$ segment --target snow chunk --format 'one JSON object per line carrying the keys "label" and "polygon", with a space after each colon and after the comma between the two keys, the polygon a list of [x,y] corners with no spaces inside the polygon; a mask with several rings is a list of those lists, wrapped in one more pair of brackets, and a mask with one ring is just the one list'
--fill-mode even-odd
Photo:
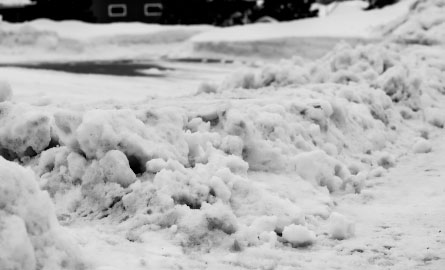
{"label": "snow chunk", "polygon": [[343,182],[341,177],[345,178],[348,174],[347,169],[342,167],[335,159],[329,156],[323,151],[311,151],[313,152],[302,153],[294,158],[293,161],[295,165],[295,169],[301,177],[308,180],[313,181],[319,185],[326,186],[332,192],[338,190]]}
{"label": "snow chunk", "polygon": [[388,169],[395,166],[396,162],[394,156],[386,152],[379,152],[377,155],[377,164],[382,167],[386,169]]}
{"label": "snow chunk", "polygon": [[341,240],[349,238],[353,236],[355,232],[355,225],[351,220],[340,214],[336,212],[333,212],[330,217],[330,222],[329,233],[332,238],[339,240]]}
{"label": "snow chunk", "polygon": [[283,231],[282,235],[284,240],[287,242],[291,243],[292,245],[297,247],[306,246],[313,244],[316,240],[316,236],[314,232],[301,225],[297,225],[293,224],[292,225],[286,226]]}
{"label": "snow chunk", "polygon": [[0,125],[2,128],[0,131],[0,151],[4,157],[10,160],[27,156],[34,156],[43,151],[50,143],[51,139],[50,122],[50,118],[47,114],[31,108],[23,104],[15,105],[8,102],[0,103]]}
{"label": "snow chunk", "polygon": [[425,117],[427,122],[436,127],[440,128],[444,128],[445,126],[445,116],[443,112],[438,108],[426,108],[425,111]]}
{"label": "snow chunk", "polygon": [[129,162],[126,156],[120,151],[116,150],[112,150],[107,152],[103,158],[99,162],[104,174],[105,178],[107,182],[112,182],[120,184],[123,187],[127,187],[131,184],[136,181],[136,176],[129,166]]}
{"label": "snow chunk", "polygon": [[67,160],[69,173],[73,179],[81,179],[86,169],[87,162],[85,158],[81,155],[77,153],[73,152],[67,156]]}
{"label": "snow chunk", "polygon": [[207,203],[203,203],[202,208],[207,222],[207,226],[208,230],[220,230],[227,234],[232,234],[236,232],[238,226],[236,217],[233,213],[230,207],[220,202],[211,205]]}
{"label": "snow chunk", "polygon": [[149,160],[146,164],[147,171],[153,173],[157,173],[161,171],[162,169],[166,168],[167,164],[167,162],[162,159],[158,158],[157,159],[153,159]]}
{"label": "snow chunk", "polygon": [[420,140],[419,138],[413,146],[413,149],[414,153],[428,153],[432,151],[432,146],[431,142],[422,138]]}

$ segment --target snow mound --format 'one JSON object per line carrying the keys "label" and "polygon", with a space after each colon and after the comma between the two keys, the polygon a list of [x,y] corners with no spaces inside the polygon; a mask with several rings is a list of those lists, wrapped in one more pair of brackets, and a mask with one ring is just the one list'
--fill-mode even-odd
{"label": "snow mound", "polygon": [[336,212],[333,212],[330,217],[330,222],[329,233],[330,237],[339,240],[343,240],[349,238],[353,236],[355,232],[355,225],[351,220],[344,216]]}
{"label": "snow mound", "polygon": [[445,11],[445,0],[418,0],[412,4],[409,13],[405,17],[398,20],[388,26],[385,30],[388,36],[394,39],[398,42],[410,44],[421,44],[428,45],[441,44],[445,43],[445,19],[444,15]]}
{"label": "snow mound", "polygon": [[[411,139],[413,125],[423,121],[442,128],[445,122],[435,103],[437,95],[445,93],[443,79],[445,69],[440,58],[405,49],[400,45],[388,44],[353,46],[343,44],[321,59],[309,63],[297,57],[256,70],[240,72],[219,84],[203,84],[196,95],[173,100],[155,99],[126,108],[118,106],[71,108],[29,105],[7,101],[0,103],[0,153],[4,157],[30,166],[38,176],[39,185],[58,202],[57,214],[75,219],[105,220],[119,227],[130,242],[150,241],[142,236],[148,231],[158,231],[188,250],[207,250],[217,247],[236,252],[252,247],[269,247],[302,246],[315,243],[318,222],[329,218],[334,202],[329,194],[360,193],[370,178],[383,175],[387,169],[396,166],[400,156],[398,135],[405,132]],[[331,236],[336,239],[345,239],[353,234],[353,226],[347,218],[333,213]],[[412,57],[401,57],[406,52]]]}
{"label": "snow mound", "polygon": [[[402,103],[413,109],[418,109],[422,92],[422,87],[438,87],[434,82],[425,80],[421,75],[422,65],[401,58],[399,53],[402,49],[394,45],[388,44],[352,46],[346,43],[340,43],[330,53],[318,60],[308,63],[299,58],[284,60],[275,65],[269,65],[254,73],[250,72],[239,73],[228,79],[217,90],[222,91],[235,88],[258,89],[266,87],[281,87],[291,85],[297,85],[331,83],[346,85],[368,85],[374,88],[383,90],[395,103]],[[352,102],[356,97],[354,92],[344,91],[344,97]],[[439,72],[437,76],[425,75],[440,80],[441,70],[439,66],[435,70]],[[374,111],[376,117],[385,117]],[[383,101],[381,106],[386,106],[387,101]],[[423,80],[426,85],[422,85]]]}
{"label": "snow mound", "polygon": [[85,264],[81,261],[79,252],[71,242],[63,236],[63,232],[57,222],[52,201],[46,192],[41,191],[38,186],[33,172],[18,165],[7,161],[0,156],[0,171],[2,172],[0,184],[0,251],[0,269],[21,269],[25,270],[40,269],[86,269]]}
{"label": "snow mound", "polygon": [[[130,241],[143,241],[138,237],[146,230],[165,230],[185,247],[197,248],[206,245],[220,245],[234,250],[265,244],[273,246],[282,245],[279,236],[287,227],[297,225],[309,226],[312,214],[328,218],[331,203],[328,193],[360,193],[369,177],[383,174],[384,170],[396,165],[397,158],[385,150],[396,142],[398,133],[406,121],[423,119],[423,112],[419,111],[426,94],[441,93],[432,84],[441,73],[440,66],[431,65],[426,73],[415,72],[422,62],[405,62],[394,54],[401,48],[386,45],[354,47],[343,45],[324,58],[312,63],[306,63],[296,58],[279,65],[266,66],[258,72],[242,73],[228,78],[222,84],[204,88],[199,94],[174,103],[161,100],[127,109],[118,108],[77,110],[56,108],[51,110],[36,106],[4,102],[0,104],[2,111],[0,120],[5,129],[0,133],[2,154],[9,159],[29,163],[40,179],[40,184],[56,200],[63,200],[57,214],[95,219],[109,219],[122,225]],[[294,192],[327,198],[325,203],[316,210],[303,207],[296,195],[269,180],[255,181],[254,173],[289,175],[292,185],[298,186]],[[420,86],[416,76],[427,79]],[[303,244],[289,236],[294,245]]]}

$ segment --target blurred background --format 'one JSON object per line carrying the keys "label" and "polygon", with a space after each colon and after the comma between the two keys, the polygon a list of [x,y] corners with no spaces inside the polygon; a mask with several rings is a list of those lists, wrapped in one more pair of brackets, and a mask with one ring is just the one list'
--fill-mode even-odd
{"label": "blurred background", "polygon": [[[209,24],[221,26],[239,25],[257,22],[286,21],[317,16],[324,16],[336,8],[339,2],[346,1],[324,0],[185,0],[62,0],[0,0],[0,15],[4,21],[15,22],[21,22],[43,18],[55,20],[79,20],[87,22],[105,23],[110,22],[134,21],[150,23],[171,24]],[[364,0],[367,4],[366,9],[380,8],[393,3],[397,0]]]}

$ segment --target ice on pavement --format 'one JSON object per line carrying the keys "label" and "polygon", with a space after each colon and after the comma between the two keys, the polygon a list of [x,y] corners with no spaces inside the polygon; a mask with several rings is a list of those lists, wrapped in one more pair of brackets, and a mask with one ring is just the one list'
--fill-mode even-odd
{"label": "ice on pavement", "polygon": [[[322,58],[311,61],[296,57],[234,73],[221,82],[205,82],[192,94],[176,97],[159,97],[129,104],[103,102],[82,106],[65,101],[63,105],[53,100],[37,104],[24,99],[6,82],[1,82],[0,125],[1,180],[0,187],[0,249],[0,269],[43,269],[176,269],[228,269],[314,269],[367,267],[371,270],[389,266],[398,269],[439,269],[444,262],[444,247],[439,232],[427,239],[420,250],[412,244],[426,232],[439,231],[444,184],[438,180],[418,179],[425,173],[435,174],[439,167],[427,168],[425,164],[409,164],[408,157],[436,157],[440,154],[444,127],[445,59],[442,44],[422,42],[420,35],[419,45],[391,40],[365,45],[340,44]],[[397,209],[381,205],[405,205],[421,199],[430,210],[431,227],[426,228],[419,220],[419,209],[400,217],[394,215]],[[444,7],[443,1],[418,2],[432,9]],[[397,218],[420,225],[406,229],[397,223]],[[415,178],[398,170],[400,164],[408,173],[420,166]],[[388,239],[377,238],[375,230],[388,230]],[[414,7],[410,9],[414,21],[422,10]],[[408,5],[408,1],[402,1],[399,5],[388,9]],[[389,187],[397,190],[392,197]],[[376,214],[370,210],[384,208]],[[404,198],[405,192],[414,198]]]}

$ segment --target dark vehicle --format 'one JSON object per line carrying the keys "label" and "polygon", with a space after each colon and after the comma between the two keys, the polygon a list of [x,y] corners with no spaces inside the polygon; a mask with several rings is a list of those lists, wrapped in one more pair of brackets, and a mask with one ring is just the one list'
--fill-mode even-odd
{"label": "dark vehicle", "polygon": [[18,7],[0,8],[0,12],[4,20],[16,22],[41,18],[47,18],[55,20],[80,20],[90,22],[104,22],[137,21],[150,23],[173,24],[211,24],[223,26],[249,23],[254,22],[263,17],[271,17],[279,21],[290,20],[317,15],[310,11],[311,4],[316,0],[200,0],[34,0],[31,5]]}

